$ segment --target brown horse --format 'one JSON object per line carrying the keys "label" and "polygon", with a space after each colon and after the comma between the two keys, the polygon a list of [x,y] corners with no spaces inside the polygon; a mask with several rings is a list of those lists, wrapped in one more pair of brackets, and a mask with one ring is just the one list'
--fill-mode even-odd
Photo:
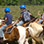
{"label": "brown horse", "polygon": [[[13,27],[12,26],[13,25],[10,25],[3,30],[6,30],[4,34],[4,38],[8,41],[10,41],[17,40],[19,44],[25,44],[23,43],[28,44],[28,41],[29,33],[28,29],[21,26]],[[10,30],[8,29],[11,27],[12,27]]]}

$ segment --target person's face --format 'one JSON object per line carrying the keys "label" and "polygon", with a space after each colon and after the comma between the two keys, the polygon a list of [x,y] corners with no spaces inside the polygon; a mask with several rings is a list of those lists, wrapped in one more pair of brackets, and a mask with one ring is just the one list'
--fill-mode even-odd
{"label": "person's face", "polygon": [[19,9],[22,11],[26,10],[23,8],[24,9]]}

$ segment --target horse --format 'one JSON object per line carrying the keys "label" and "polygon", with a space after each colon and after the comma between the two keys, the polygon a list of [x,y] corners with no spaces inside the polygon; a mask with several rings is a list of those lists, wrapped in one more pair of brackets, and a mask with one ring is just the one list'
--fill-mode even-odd
{"label": "horse", "polygon": [[[12,25],[11,26],[10,25],[4,29],[3,31],[5,31],[4,33],[4,39],[3,39],[4,41],[9,41],[10,42],[14,40],[14,41],[17,40],[19,44],[30,44],[28,42],[29,33],[27,28],[24,28],[23,26],[17,26],[17,27],[14,27],[11,30],[8,29],[11,27]],[[6,31],[5,30],[6,30]]]}
{"label": "horse", "polygon": [[[31,23],[30,24],[28,27],[31,37],[40,44],[41,44],[41,42],[44,44],[44,41],[41,35],[39,34],[42,32],[43,32],[43,28],[42,25],[35,22]],[[34,25],[34,26],[33,27],[33,25]],[[40,35],[40,36],[39,37],[39,35]],[[42,34],[43,34],[43,33],[42,33]]]}

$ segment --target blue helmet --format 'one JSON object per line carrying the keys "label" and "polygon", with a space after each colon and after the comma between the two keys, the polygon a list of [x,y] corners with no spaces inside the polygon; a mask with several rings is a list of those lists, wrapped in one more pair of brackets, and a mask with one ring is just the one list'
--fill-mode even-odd
{"label": "blue helmet", "polygon": [[20,5],[21,10],[22,8],[26,9],[26,6],[24,5]]}
{"label": "blue helmet", "polygon": [[43,9],[44,11],[44,8]]}
{"label": "blue helmet", "polygon": [[5,8],[4,12],[5,11],[6,12],[10,12],[10,8]]}

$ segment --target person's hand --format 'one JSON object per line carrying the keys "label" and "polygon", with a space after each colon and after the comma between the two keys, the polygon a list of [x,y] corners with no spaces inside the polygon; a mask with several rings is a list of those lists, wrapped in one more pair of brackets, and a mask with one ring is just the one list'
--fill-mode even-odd
{"label": "person's hand", "polygon": [[22,18],[22,14],[20,17]]}
{"label": "person's hand", "polygon": [[32,15],[32,13],[29,14]]}
{"label": "person's hand", "polygon": [[38,16],[41,16],[40,11],[38,11]]}

